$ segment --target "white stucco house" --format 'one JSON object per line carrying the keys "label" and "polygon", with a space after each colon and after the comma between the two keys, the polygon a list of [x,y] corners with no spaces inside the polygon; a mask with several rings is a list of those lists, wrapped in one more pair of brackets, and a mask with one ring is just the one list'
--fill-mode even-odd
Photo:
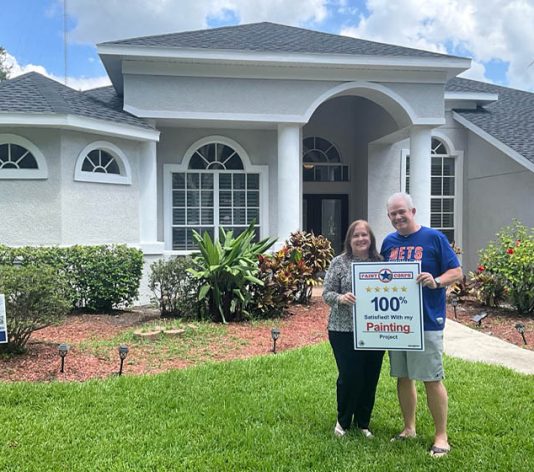
{"label": "white stucco house", "polygon": [[391,229],[384,210],[388,195],[408,188],[416,203],[419,222],[439,228],[464,250],[463,263],[467,270],[476,266],[480,248],[515,217],[534,227],[534,94],[455,77],[470,67],[469,59],[350,38],[270,23],[261,23],[107,42],[97,47],[113,86],[80,92],[32,72],[0,83],[0,243],[11,245],[52,245],[125,243],[142,248],[148,261],[165,255],[193,250],[192,229],[217,233],[217,227],[241,229],[256,219],[259,236],[277,236],[281,242],[294,230],[302,228],[327,235],[338,251],[348,223],[355,218],[367,218],[381,239]]}

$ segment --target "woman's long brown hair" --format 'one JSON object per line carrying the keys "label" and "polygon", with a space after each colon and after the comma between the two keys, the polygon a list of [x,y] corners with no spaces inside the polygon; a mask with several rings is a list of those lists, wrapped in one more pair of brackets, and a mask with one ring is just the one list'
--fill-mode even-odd
{"label": "woman's long brown hair", "polygon": [[382,259],[377,250],[376,243],[376,238],[369,224],[366,220],[360,219],[352,222],[347,231],[344,244],[344,250],[343,254],[347,255],[352,257],[352,253],[351,240],[354,230],[360,224],[364,226],[370,237],[369,259],[376,260]]}

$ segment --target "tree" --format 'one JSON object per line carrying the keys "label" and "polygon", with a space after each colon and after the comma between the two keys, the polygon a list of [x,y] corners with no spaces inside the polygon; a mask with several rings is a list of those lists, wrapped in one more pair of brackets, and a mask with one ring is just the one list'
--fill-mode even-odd
{"label": "tree", "polygon": [[11,65],[10,67],[7,63],[7,54],[6,50],[2,47],[0,45],[0,81],[7,80],[5,79],[9,78],[9,74],[11,70]]}

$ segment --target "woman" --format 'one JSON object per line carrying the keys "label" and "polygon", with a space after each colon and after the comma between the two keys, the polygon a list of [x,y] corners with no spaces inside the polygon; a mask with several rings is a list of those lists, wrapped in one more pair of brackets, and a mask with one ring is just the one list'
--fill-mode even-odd
{"label": "woman", "polygon": [[376,388],[380,373],[384,351],[354,350],[352,309],[356,300],[352,291],[351,262],[380,261],[381,257],[377,250],[375,237],[366,220],[356,220],[349,227],[346,235],[343,253],[333,259],[324,281],[323,299],[331,308],[328,325],[329,340],[333,351],[339,373],[337,381],[337,421],[334,431],[335,436],[344,436],[353,422],[367,439],[374,436],[368,428],[375,399]]}

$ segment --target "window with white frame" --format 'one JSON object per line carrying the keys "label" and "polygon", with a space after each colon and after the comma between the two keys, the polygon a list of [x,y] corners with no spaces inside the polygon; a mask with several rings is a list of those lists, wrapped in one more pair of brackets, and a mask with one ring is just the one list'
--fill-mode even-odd
{"label": "window with white frame", "polygon": [[130,166],[127,157],[118,147],[111,143],[103,141],[99,141],[90,144],[81,151],[78,157],[75,168],[75,180],[78,181],[115,184],[131,184],[131,177]]}
{"label": "window with white frame", "polygon": [[202,233],[207,232],[212,238],[218,237],[219,229],[232,230],[236,236],[242,232],[254,221],[256,230],[256,240],[258,240],[261,228],[261,179],[260,172],[255,172],[253,168],[247,170],[238,149],[230,144],[216,141],[202,144],[194,150],[185,169],[178,171],[171,171],[171,176],[172,250],[196,250],[196,244],[193,238],[193,230]]}
{"label": "window with white frame", "polygon": [[18,135],[4,134],[0,134],[0,179],[42,179],[47,178],[47,167],[45,158],[38,148],[28,140]]}
{"label": "window with white frame", "polygon": [[[456,178],[457,180],[455,158],[448,153],[447,149],[442,141],[436,138],[432,138],[431,145],[431,227],[439,230],[444,233],[450,242],[457,241],[457,230],[455,220]],[[406,179],[405,184],[406,192],[410,193],[410,162],[409,155],[407,155],[405,167],[406,173]]]}
{"label": "window with white frame", "polygon": [[326,139],[319,137],[308,137],[303,140],[303,180],[306,181],[324,182],[349,181],[349,170],[348,166],[342,164],[340,154],[336,146]]}

